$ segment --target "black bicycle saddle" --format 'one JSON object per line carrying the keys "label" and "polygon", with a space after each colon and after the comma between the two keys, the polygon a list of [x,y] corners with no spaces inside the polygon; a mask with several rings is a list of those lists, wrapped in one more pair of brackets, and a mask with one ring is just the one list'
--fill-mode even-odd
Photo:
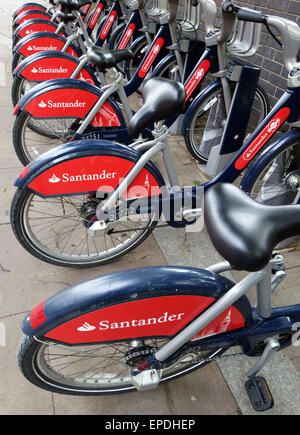
{"label": "black bicycle saddle", "polygon": [[90,62],[98,66],[101,71],[104,71],[115,66],[119,63],[123,61],[131,59],[133,55],[131,51],[126,49],[122,50],[107,50],[96,46],[92,46],[94,47],[89,48],[87,53],[87,57]]}
{"label": "black bicycle saddle", "polygon": [[150,79],[145,82],[142,88],[142,97],[144,104],[142,108],[133,116],[129,123],[129,135],[134,138],[137,138],[141,132],[155,122],[167,119],[179,114],[183,111],[186,98],[186,92],[183,84],[179,82],[164,78],[156,77]]}
{"label": "black bicycle saddle", "polygon": [[212,242],[219,253],[237,270],[258,271],[267,265],[271,258],[272,252],[277,244],[290,237],[300,234],[300,206],[295,205],[285,206],[267,206],[255,201],[239,188],[231,184],[225,183],[220,183],[209,188],[205,195],[203,203],[205,224]]}

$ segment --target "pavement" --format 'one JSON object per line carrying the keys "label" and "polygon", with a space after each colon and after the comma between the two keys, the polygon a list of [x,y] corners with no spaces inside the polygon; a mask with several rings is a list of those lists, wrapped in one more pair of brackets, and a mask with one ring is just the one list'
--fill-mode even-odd
{"label": "pavement", "polygon": [[[14,119],[10,96],[12,80],[10,70],[11,56],[10,35],[11,12],[24,1],[14,0],[8,3],[0,0],[0,238],[1,242],[0,257],[0,327],[6,331],[6,340],[0,344],[0,415],[7,415],[133,415],[168,416],[185,415],[248,415],[255,414],[245,394],[244,387],[247,371],[256,361],[242,356],[219,360],[189,375],[160,386],[155,391],[100,397],[82,397],[58,395],[36,388],[21,375],[17,366],[16,353],[21,334],[21,323],[26,314],[42,301],[69,286],[104,274],[141,266],[172,265],[186,265],[203,268],[220,260],[220,256],[210,243],[206,231],[189,233],[182,229],[166,228],[158,229],[140,246],[131,253],[112,263],[104,266],[85,270],[76,270],[51,266],[31,256],[17,242],[10,227],[9,216],[11,201],[15,191],[13,183],[22,168],[13,150],[11,136]],[[266,376],[275,399],[275,406],[264,414],[281,415],[300,415],[300,347],[292,346],[287,350],[275,355],[271,363],[261,371]],[[284,253],[285,262],[288,269],[288,277],[279,287],[273,297],[274,306],[299,303],[300,271],[300,251],[286,249]],[[173,156],[181,184],[186,186],[203,179],[196,162],[188,155],[181,136],[173,136],[170,141]],[[234,272],[231,277],[238,280],[243,274]],[[250,300],[255,296],[251,292]]]}

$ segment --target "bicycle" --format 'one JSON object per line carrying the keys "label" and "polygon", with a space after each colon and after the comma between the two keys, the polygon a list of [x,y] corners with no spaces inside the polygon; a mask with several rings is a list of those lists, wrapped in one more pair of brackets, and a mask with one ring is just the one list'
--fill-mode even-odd
{"label": "bicycle", "polygon": [[[128,124],[134,114],[127,99],[140,89],[141,85],[147,78],[149,71],[153,68],[152,77],[163,77],[176,61],[174,53],[169,54],[166,49],[170,42],[166,37],[170,30],[166,22],[161,28],[129,83],[124,83],[120,73],[114,82],[100,90],[94,86],[78,81],[64,79],[49,81],[40,84],[25,94],[15,109],[16,118],[13,131],[13,141],[16,152],[22,164],[26,165],[44,151],[64,142],[88,139],[109,139],[129,145],[133,142],[128,130]],[[199,109],[206,108],[200,112],[211,117],[216,113],[217,128],[211,129],[215,136],[210,133],[210,144],[220,140],[226,121],[226,117],[235,98],[236,104],[241,104],[241,98],[248,98],[249,104],[245,110],[247,118],[250,119],[248,133],[263,120],[268,112],[269,105],[267,95],[258,85],[259,68],[243,65],[234,67],[232,72],[226,77],[224,73],[224,57],[222,48],[227,42],[235,21],[230,15],[224,13],[223,21],[226,29],[215,33],[215,39],[200,58],[195,59],[194,52],[187,55],[188,68],[186,67],[184,84],[187,94],[183,112],[185,113],[181,135],[192,137],[194,130],[190,126],[194,119],[198,117]],[[79,95],[83,97],[82,102],[87,109],[81,113],[64,110],[60,107],[52,107],[53,110],[41,110],[48,100],[56,99],[61,102],[64,97],[75,105]],[[200,5],[214,7],[207,12],[207,30],[211,33],[211,23],[216,17],[216,6],[213,0],[202,1]],[[99,71],[104,69],[100,66],[106,54],[94,47],[89,49],[93,64],[98,64]],[[199,94],[205,79],[210,72],[218,77]],[[110,116],[105,119],[101,115],[102,103],[108,104]],[[236,147],[241,145],[246,132],[242,132],[234,142]],[[40,142],[39,127],[44,135],[54,140]],[[151,139],[151,126],[145,126],[144,135]],[[116,105],[116,99],[111,98],[117,91],[121,106]],[[225,119],[219,115],[224,106],[224,99],[226,103]],[[179,118],[167,120],[169,128]],[[235,86],[238,90],[233,97],[231,88]],[[254,95],[249,95],[250,83],[254,90]],[[26,76],[33,78],[30,67]],[[30,128],[34,121],[35,131]],[[172,24],[175,15],[169,18]],[[215,40],[220,34],[220,41]],[[219,109],[216,112],[216,102]],[[235,74],[238,69],[240,74]],[[234,81],[229,80],[232,76]],[[94,120],[97,115],[98,121]]]}
{"label": "bicycle", "polygon": [[[266,411],[274,405],[274,400],[265,379],[257,375],[274,354],[291,345],[295,331],[294,325],[300,321],[300,304],[284,307],[272,308],[272,293],[286,275],[282,256],[272,250],[277,244],[292,235],[299,234],[300,206],[284,206],[272,207],[259,204],[233,184],[221,183],[210,188],[204,198],[204,215],[207,230],[213,244],[225,260],[206,269],[172,266],[133,269],[103,276],[71,287],[44,301],[27,315],[22,324],[23,335],[18,350],[19,368],[28,381],[45,390],[68,395],[94,395],[154,390],[162,383],[187,374],[222,357],[224,352],[233,347],[239,346],[243,355],[260,358],[247,375],[245,386],[253,408],[258,412]],[[246,277],[235,283],[221,274],[234,269],[248,271]],[[256,286],[257,304],[252,307],[245,293]]]}

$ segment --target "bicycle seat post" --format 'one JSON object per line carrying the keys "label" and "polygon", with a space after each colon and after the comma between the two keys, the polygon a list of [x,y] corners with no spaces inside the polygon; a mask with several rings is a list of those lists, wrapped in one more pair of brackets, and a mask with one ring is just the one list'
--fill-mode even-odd
{"label": "bicycle seat post", "polygon": [[265,276],[257,285],[257,310],[259,315],[264,318],[268,318],[271,317],[272,305],[271,307],[272,284],[271,285],[272,279],[272,267],[271,262],[265,267],[266,272]]}

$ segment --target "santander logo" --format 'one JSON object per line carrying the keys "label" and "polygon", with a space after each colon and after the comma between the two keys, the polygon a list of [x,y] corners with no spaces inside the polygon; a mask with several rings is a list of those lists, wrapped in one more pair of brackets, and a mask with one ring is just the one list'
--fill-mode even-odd
{"label": "santander logo", "polygon": [[62,180],[59,178],[54,174],[49,180],[49,183],[55,184],[60,182]]}
{"label": "santander logo", "polygon": [[259,151],[284,122],[288,117],[290,113],[290,109],[288,107],[284,107],[277,113],[261,132],[251,143],[244,152],[237,160],[235,163],[235,168],[239,170],[244,169],[250,161]]}
{"label": "santander logo", "polygon": [[61,108],[82,108],[86,107],[87,102],[81,102],[78,100],[77,100],[73,102],[53,102],[52,100],[48,100],[46,104],[43,100],[38,104],[38,107],[43,108],[54,108],[52,109]]}
{"label": "santander logo", "polygon": [[76,329],[80,332],[86,332],[95,330],[97,327],[101,331],[112,329],[116,330],[117,329],[132,328],[152,325],[159,324],[167,323],[181,320],[185,313],[169,314],[166,310],[161,316],[157,317],[154,316],[150,318],[143,318],[139,319],[127,320],[116,322],[112,322],[108,320],[102,320],[99,322],[99,326],[92,326],[89,323],[85,322],[84,325]]}
{"label": "santander logo", "polygon": [[278,119],[271,121],[268,125],[268,133],[270,133],[278,129],[279,126],[281,121],[280,118],[276,118]]}
{"label": "santander logo", "polygon": [[46,68],[40,67],[37,69],[36,67],[32,67],[34,68],[30,71],[34,74],[39,74],[37,73],[44,74],[64,74],[68,73],[68,69],[64,68],[61,66],[58,68]]}
{"label": "santander logo", "polygon": [[96,329],[96,327],[89,324],[89,323],[86,322],[80,327],[76,329],[80,332],[87,332],[92,331]]}
{"label": "santander logo", "polygon": [[31,52],[34,51],[38,51],[36,52],[43,51],[58,51],[58,49],[57,47],[52,45],[48,46],[40,46],[32,45],[34,46],[29,45],[27,48],[27,51]]}
{"label": "santander logo", "polygon": [[65,183],[80,183],[84,181],[95,181],[108,180],[115,179],[117,175],[117,172],[110,172],[105,170],[101,170],[103,171],[99,173],[87,174],[70,175],[69,173],[65,173],[60,176],[62,178],[60,178],[54,174],[53,175],[48,181],[52,184]]}

